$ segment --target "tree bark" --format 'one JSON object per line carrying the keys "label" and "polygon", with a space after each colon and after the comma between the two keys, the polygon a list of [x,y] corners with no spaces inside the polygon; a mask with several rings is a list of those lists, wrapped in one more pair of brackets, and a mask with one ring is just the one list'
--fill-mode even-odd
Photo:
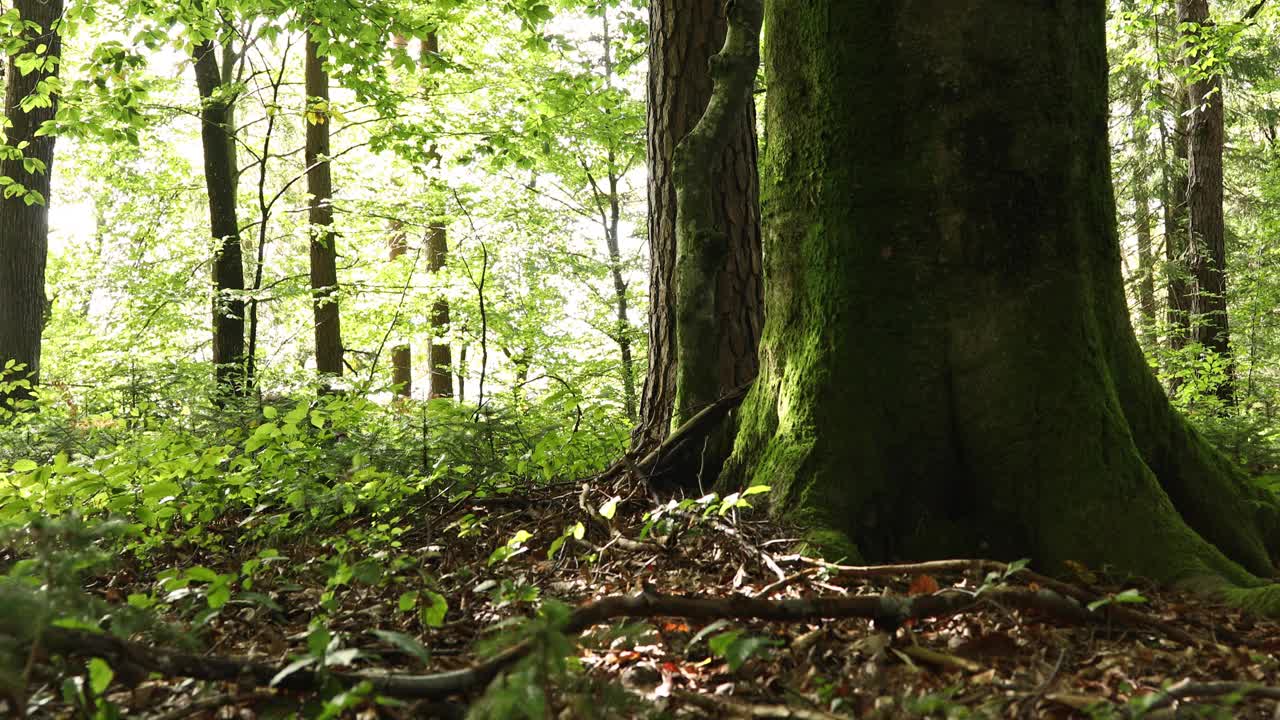
{"label": "tree bark", "polygon": [[[430,385],[428,398],[450,398],[454,396],[451,346],[448,335],[450,323],[450,307],[447,298],[441,295],[433,301],[431,313],[431,336],[429,348]],[[434,277],[447,267],[448,259],[447,229],[443,217],[443,201],[434,209],[438,216],[432,220],[427,240],[427,254],[428,270]],[[425,65],[430,56],[439,52],[439,39],[437,33],[430,33],[422,46],[422,60]],[[441,169],[441,157],[436,156],[436,171]],[[438,179],[432,183],[439,189],[443,189],[443,183]]]}
{"label": "tree bark", "polygon": [[1186,96],[1185,90],[1175,78],[1173,113],[1174,123],[1167,138],[1172,152],[1172,159],[1163,169],[1164,219],[1165,248],[1168,343],[1171,350],[1181,350],[1190,339],[1190,316],[1193,303],[1193,290],[1188,264],[1187,167],[1188,151],[1187,147]]}
{"label": "tree bark", "polygon": [[[7,180],[0,196],[0,382],[17,383],[25,377],[30,387],[15,387],[9,392],[0,389],[0,406],[7,406],[13,401],[32,397],[32,390],[39,382],[41,358],[41,335],[49,310],[44,288],[48,245],[48,217],[55,138],[52,134],[37,136],[37,131],[57,113],[58,95],[47,90],[47,81],[57,75],[62,41],[56,27],[63,14],[63,0],[15,0],[13,7],[23,21],[37,24],[40,30],[26,30],[22,49],[8,57],[6,72],[4,153],[0,157],[0,176]],[[24,74],[18,66],[20,56],[36,53],[43,46],[44,63]],[[10,361],[23,370],[3,372]],[[24,101],[35,103],[24,110]],[[12,193],[19,185],[25,192]]]}
{"label": "tree bark", "polygon": [[[637,419],[637,403],[634,364],[626,282],[624,278],[619,234],[621,217],[620,174],[614,148],[610,147],[606,156],[608,186],[605,193],[600,193],[594,179],[591,179],[601,217],[609,260],[610,275],[613,283],[616,320],[615,341],[619,347],[621,365],[620,370],[623,389],[624,410],[628,419],[635,423]],[[614,77],[613,50],[608,11],[602,13],[602,37],[604,70],[606,86],[612,90]]]}
{"label": "tree bark", "polygon": [[[1198,66],[1205,56],[1189,52],[1203,30],[1212,27],[1207,0],[1178,0],[1178,17],[1180,26],[1188,28],[1184,32],[1184,62],[1192,78],[1187,88],[1190,110],[1188,125],[1188,163],[1189,271],[1193,281],[1191,338],[1207,350],[1229,360],[1230,356],[1227,304],[1227,276],[1223,206],[1223,164],[1224,120],[1222,76],[1215,72],[1207,73]],[[1232,383],[1228,381],[1218,388],[1218,396],[1228,404],[1233,398]]]}
{"label": "tree bark", "polygon": [[310,277],[313,300],[316,370],[323,375],[341,376],[343,372],[343,349],[341,337],[336,259],[336,235],[333,230],[332,179],[329,158],[330,146],[329,79],[315,38],[308,32],[306,44],[305,74],[306,110],[306,137],[305,158],[309,199],[310,245]]}
{"label": "tree bark", "polygon": [[829,552],[880,559],[986,554],[1030,558],[1043,569],[1061,570],[1069,560],[1169,580],[1210,577],[1229,580],[1239,600],[1280,608],[1280,595],[1255,577],[1274,571],[1268,551],[1280,540],[1277,503],[1254,488],[1176,414],[1147,366],[1132,329],[1124,287],[1110,178],[1104,0],[1041,3],[1001,0],[852,3],[839,0],[771,0],[766,20],[765,59],[770,137],[763,168],[768,317],[761,345],[761,372],[743,406],[736,449],[723,477],[727,484],[770,484],[776,510],[813,528],[809,540]]}
{"label": "tree bark", "polygon": [[237,218],[234,131],[229,125],[233,100],[222,88],[222,77],[219,69],[216,45],[207,39],[193,48],[194,69],[201,102],[201,134],[211,231],[216,247],[213,263],[214,296],[213,303],[213,360],[219,390],[235,395],[244,395],[248,391],[246,379],[244,274],[241,240]]}
{"label": "tree bark", "polygon": [[[632,438],[638,447],[659,443],[670,431],[676,393],[676,193],[673,179],[675,148],[701,117],[711,96],[712,84],[707,62],[722,46],[726,29],[721,0],[651,0],[650,5],[648,104],[649,236],[650,261],[649,362],[640,402],[640,420]],[[717,228],[726,242],[723,265],[715,269],[715,315],[719,330],[716,395],[724,394],[754,377],[757,369],[756,349],[763,318],[754,102],[742,110],[732,125],[729,143],[714,162],[713,185],[707,189],[714,197]]]}
{"label": "tree bark", "polygon": [[1154,278],[1154,260],[1152,250],[1152,222],[1147,170],[1149,166],[1148,127],[1139,120],[1143,114],[1144,98],[1140,94],[1135,96],[1131,107],[1132,117],[1133,165],[1132,184],[1138,260],[1138,294],[1141,338],[1145,350],[1155,349],[1156,344],[1156,308]]}
{"label": "tree bark", "polygon": [[621,207],[619,192],[619,180],[614,164],[613,154],[609,153],[608,195],[609,219],[606,228],[606,241],[610,262],[610,272],[614,286],[616,321],[616,341],[619,347],[623,388],[624,410],[628,418],[634,422],[637,418],[637,412],[634,363],[627,293],[627,285],[623,276],[619,236]]}
{"label": "tree bark", "polygon": [[[392,375],[392,382],[397,395],[404,398],[412,397],[412,360],[410,344],[402,343],[393,347],[391,353]],[[407,243],[402,221],[396,220],[391,221],[389,243],[389,259],[393,261],[405,254],[407,250]]]}
{"label": "tree bark", "polygon": [[[451,348],[448,337],[450,321],[450,307],[446,298],[440,296],[432,303],[431,316],[431,339],[429,351],[430,375],[430,398],[453,398],[453,389]],[[447,231],[441,219],[437,218],[430,229],[427,240],[428,271],[434,276],[446,267],[448,254]]]}

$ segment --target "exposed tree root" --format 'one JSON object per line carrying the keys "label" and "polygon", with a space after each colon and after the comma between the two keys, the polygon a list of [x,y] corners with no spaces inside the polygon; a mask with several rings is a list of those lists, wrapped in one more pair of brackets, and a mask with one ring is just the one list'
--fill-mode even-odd
{"label": "exposed tree root", "polygon": [[752,384],[747,382],[705,407],[674,431],[662,442],[655,447],[650,446],[634,448],[597,477],[597,481],[629,476],[656,486],[665,487],[680,483],[662,482],[662,478],[684,471],[684,464],[680,459],[690,456],[702,440],[710,436],[729,414],[741,404]]}
{"label": "exposed tree root", "polygon": [[[892,632],[908,620],[951,615],[988,603],[1043,614],[1061,620],[1112,626],[1134,624],[1144,628],[1164,631],[1171,637],[1186,635],[1137,613],[1110,606],[1092,612],[1073,599],[1049,588],[992,587],[975,592],[954,589],[910,597],[895,595],[829,596],[776,600],[745,596],[719,597],[662,594],[648,589],[632,595],[610,596],[582,604],[571,613],[561,631],[572,637],[595,625],[623,617],[679,617],[698,620],[741,619],[799,622],[838,618],[864,618],[873,620],[878,628]],[[103,657],[114,666],[140,670],[139,678],[148,673],[268,687],[284,667],[244,659],[186,653],[79,630],[52,627],[44,630],[40,642],[49,652],[66,656]],[[534,643],[525,640],[489,659],[467,668],[426,675],[337,672],[320,673],[308,667],[286,675],[273,685],[288,691],[315,691],[326,677],[348,687],[367,682],[377,694],[401,698],[438,699],[477,691],[506,669],[535,650]],[[950,561],[974,564],[989,561]]]}

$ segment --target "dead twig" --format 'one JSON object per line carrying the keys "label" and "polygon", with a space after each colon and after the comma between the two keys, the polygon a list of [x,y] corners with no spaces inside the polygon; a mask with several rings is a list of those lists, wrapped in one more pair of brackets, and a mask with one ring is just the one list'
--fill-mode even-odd
{"label": "dead twig", "polygon": [[[662,594],[649,589],[632,595],[609,596],[577,606],[565,622],[561,631],[572,637],[595,625],[623,617],[678,617],[701,620],[731,619],[801,622],[830,618],[867,618],[891,633],[907,620],[952,615],[987,602],[1041,612],[1080,622],[1111,624],[1116,619],[1100,612],[1095,613],[1050,590],[998,587],[977,594],[956,589],[909,597],[891,595],[831,596],[770,600],[745,596],[717,597]],[[75,629],[48,627],[44,635],[45,646],[51,653],[80,657],[95,656],[132,665],[168,677],[186,677],[277,688],[292,691],[310,691],[319,687],[325,676],[347,688],[366,681],[377,694],[402,698],[439,699],[480,690],[499,674],[534,651],[537,647],[531,639],[514,645],[485,661],[466,668],[425,675],[387,674],[364,672],[328,672],[323,675],[312,668],[303,668],[277,679],[283,667],[245,659],[177,652],[115,637]],[[18,619],[0,619],[0,632],[21,638],[24,629]]]}

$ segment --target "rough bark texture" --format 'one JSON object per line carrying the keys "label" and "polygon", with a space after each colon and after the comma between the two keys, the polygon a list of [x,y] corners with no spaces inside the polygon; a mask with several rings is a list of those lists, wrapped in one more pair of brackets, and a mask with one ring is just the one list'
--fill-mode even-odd
{"label": "rough bark texture", "polygon": [[705,111],[688,135],[677,145],[673,172],[677,201],[676,246],[676,400],[672,421],[677,427],[720,397],[718,359],[721,346],[715,277],[726,262],[727,238],[719,228],[714,161],[732,142],[731,130],[740,113],[751,107],[752,90],[759,65],[759,38],[764,0],[738,0],[730,5],[725,44],[709,63],[714,87]]}
{"label": "rough bark texture", "polygon": [[[20,143],[28,143],[17,158],[0,158],[0,174],[40,196],[40,201],[28,203],[22,194],[0,198],[0,370],[10,361],[25,366],[22,374],[3,378],[11,382],[26,374],[32,386],[38,384],[41,355],[41,335],[46,317],[45,272],[47,255],[48,213],[55,138],[51,135],[36,137],[35,133],[45,122],[52,119],[57,109],[57,95],[51,95],[48,107],[32,107],[29,112],[21,108],[22,101],[37,92],[40,84],[57,73],[57,65],[23,74],[15,62],[19,55],[34,52],[38,45],[46,45],[46,58],[60,58],[61,40],[55,26],[63,11],[62,0],[16,0],[13,6],[23,20],[39,25],[40,31],[29,31],[23,50],[8,59],[6,71],[5,114],[8,126],[4,133],[6,148],[12,153]],[[15,399],[30,397],[30,389],[22,388],[8,395],[0,394],[0,405]],[[24,166],[23,159],[38,162],[31,173]]]}
{"label": "rough bark texture", "polygon": [[[1240,586],[1261,584],[1252,573],[1270,574],[1278,527],[1276,502],[1254,489],[1175,414],[1146,364],[1131,327],[1122,277],[1109,165],[1104,0],[1043,3],[1020,0],[924,0],[908,3],[772,0],[764,26],[770,138],[764,165],[767,321],[761,345],[761,373],[743,407],[737,445],[724,477],[727,482],[772,485],[776,509],[815,528],[811,540],[832,550],[878,559],[984,555],[1026,557],[1052,571],[1070,560],[1168,579],[1223,577]],[[1240,600],[1280,607],[1274,588],[1263,586]]]}
{"label": "rough bark texture", "polygon": [[[392,381],[396,394],[406,399],[412,396],[412,358],[410,345],[404,343],[394,346],[391,351]],[[396,220],[391,221],[389,241],[389,259],[393,261],[405,254],[407,250],[407,243],[402,221]]]}
{"label": "rough bark texture", "polygon": [[309,34],[306,41],[305,84],[307,107],[305,158],[307,170],[307,187],[310,198],[308,215],[310,224],[310,277],[313,300],[315,352],[318,373],[341,376],[343,372],[343,349],[341,337],[336,260],[336,235],[333,230],[332,182],[330,162],[330,121],[328,113],[329,79],[315,39]]}
{"label": "rough bark texture", "polygon": [[[722,47],[726,27],[721,0],[651,0],[650,7],[648,103],[649,243],[650,259],[649,363],[640,403],[640,421],[634,436],[637,445],[648,445],[664,439],[670,428],[675,398],[676,359],[675,328],[676,197],[673,176],[675,148],[700,118],[712,93],[707,60]],[[754,378],[757,369],[756,348],[763,318],[754,102],[733,123],[729,145],[714,163],[713,191],[718,212],[717,227],[728,244],[716,282],[716,311],[721,347],[717,364],[720,395]]]}
{"label": "rough bark texture", "polygon": [[[1203,70],[1195,68],[1204,58],[1187,52],[1184,58],[1193,80],[1187,87],[1190,110],[1188,125],[1188,173],[1187,198],[1189,223],[1188,268],[1193,284],[1191,315],[1191,339],[1225,359],[1230,356],[1227,308],[1227,277],[1223,207],[1223,165],[1224,118],[1222,77],[1216,73],[1202,78]],[[1190,44],[1200,33],[1199,28],[1210,26],[1208,0],[1178,0],[1179,23],[1192,25],[1185,33]],[[1219,388],[1220,398],[1231,401],[1233,391],[1229,381]]]}
{"label": "rough bark texture", "polygon": [[242,251],[236,207],[235,147],[230,124],[231,97],[219,92],[222,82],[215,44],[206,40],[196,45],[193,51],[194,69],[201,101],[202,142],[211,234],[217,246],[213,262],[214,297],[213,302],[213,356],[218,384],[223,391],[241,395],[247,392],[245,372],[245,302],[241,293],[245,287]]}

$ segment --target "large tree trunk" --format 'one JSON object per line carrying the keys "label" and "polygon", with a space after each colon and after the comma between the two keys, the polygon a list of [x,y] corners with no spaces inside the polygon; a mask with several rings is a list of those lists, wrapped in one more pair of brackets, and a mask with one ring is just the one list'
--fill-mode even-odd
{"label": "large tree trunk", "polygon": [[245,315],[243,258],[236,205],[234,128],[229,126],[232,100],[217,91],[222,83],[214,42],[206,40],[196,45],[193,51],[194,69],[201,101],[202,140],[205,176],[210,216],[210,232],[217,246],[213,262],[214,297],[213,302],[213,359],[219,389],[234,395],[246,394]]}
{"label": "large tree trunk", "polygon": [[[11,149],[27,142],[19,157],[0,160],[0,177],[7,178],[0,201],[0,382],[14,382],[26,375],[31,386],[38,384],[41,358],[41,336],[46,316],[45,273],[48,244],[48,212],[55,138],[52,134],[37,136],[36,131],[56,114],[58,97],[44,86],[48,78],[56,77],[62,41],[56,27],[63,13],[63,0],[16,0],[14,7],[23,21],[37,24],[40,30],[28,30],[21,50],[9,56],[6,69],[5,116],[9,127],[4,131],[5,143]],[[18,58],[33,52],[43,44],[45,63],[25,74],[19,69]],[[0,407],[13,400],[31,398],[31,388],[21,387],[9,392],[0,391]],[[24,111],[22,102],[43,97],[47,99]],[[10,361],[24,370],[5,374],[4,369]],[[24,188],[24,192],[12,193],[14,187]]]}
{"label": "large tree trunk", "polygon": [[[670,429],[676,393],[676,192],[673,179],[675,148],[702,116],[710,97],[712,84],[707,60],[722,47],[726,27],[721,0],[650,0],[648,107],[649,233],[650,265],[649,362],[640,402],[640,421],[633,437],[637,445],[649,445],[664,438]],[[763,320],[755,123],[755,108],[752,102],[731,126],[728,146],[715,162],[713,194],[717,213],[717,229],[725,238],[724,263],[715,270],[715,314],[719,328],[718,385],[709,395],[720,395],[754,378],[757,368],[756,348]]]}
{"label": "large tree trunk", "polygon": [[[1197,67],[1203,60],[1203,55],[1193,55],[1188,52],[1183,60],[1193,75],[1188,88],[1190,111],[1188,126],[1188,187],[1187,194],[1190,236],[1189,249],[1189,270],[1195,284],[1192,312],[1192,339],[1222,358],[1230,358],[1226,287],[1227,278],[1223,205],[1223,164],[1224,120],[1222,77],[1215,73],[1203,77],[1204,70]],[[1210,27],[1208,0],[1178,0],[1179,25],[1188,28],[1184,33],[1190,44],[1201,37],[1201,29]],[[1218,396],[1230,403],[1233,395],[1232,383],[1228,382],[1218,388]]]}
{"label": "large tree trunk", "polygon": [[1273,571],[1266,543],[1279,540],[1276,503],[1249,485],[1173,411],[1146,364],[1130,324],[1121,270],[1109,165],[1104,0],[1060,2],[920,0],[912,3],[772,0],[765,23],[769,141],[764,165],[767,320],[761,345],[761,373],[744,405],[737,444],[724,480],[772,485],[777,510],[814,526],[814,543],[875,559],[983,555],[1025,557],[1052,571],[1070,560],[1168,579],[1221,576],[1244,586]]}
{"label": "large tree trunk", "polygon": [[310,244],[310,278],[313,297],[315,352],[318,373],[340,377],[343,372],[343,349],[341,337],[336,260],[336,236],[333,230],[332,185],[330,151],[329,79],[315,39],[308,33],[306,44],[305,75],[305,90],[307,98],[305,159],[309,200]]}

